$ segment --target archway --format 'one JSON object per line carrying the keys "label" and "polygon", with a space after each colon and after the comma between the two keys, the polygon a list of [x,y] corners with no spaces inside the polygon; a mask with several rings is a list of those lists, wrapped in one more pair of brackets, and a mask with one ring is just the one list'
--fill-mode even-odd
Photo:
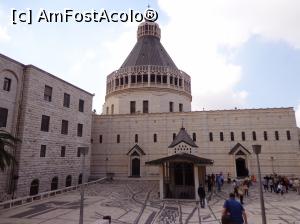
{"label": "archway", "polygon": [[57,190],[58,188],[58,177],[54,177],[51,182],[51,192],[53,190]]}
{"label": "archway", "polygon": [[38,194],[39,190],[39,181],[38,179],[34,179],[31,183],[30,190],[30,196]]}
{"label": "archway", "polygon": [[141,176],[140,175],[140,159],[138,158],[133,158],[132,161],[132,167],[131,165],[132,169],[132,176],[137,177]]}
{"label": "archway", "polygon": [[236,162],[236,169],[237,177],[243,177],[248,176],[248,170],[246,166],[246,160],[243,158],[237,158],[235,162]]}
{"label": "archway", "polygon": [[78,180],[78,184],[82,184],[82,173],[80,173],[79,176]]}
{"label": "archway", "polygon": [[66,178],[66,185],[64,186],[68,187],[71,186],[72,182],[72,176],[70,175],[69,174]]}

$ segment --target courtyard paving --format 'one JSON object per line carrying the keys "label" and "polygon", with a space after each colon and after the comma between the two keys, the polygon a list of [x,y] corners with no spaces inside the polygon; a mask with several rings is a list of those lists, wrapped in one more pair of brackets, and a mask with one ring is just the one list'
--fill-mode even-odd
{"label": "courtyard paving", "polygon": [[[220,224],[220,220],[223,203],[231,189],[231,185],[225,185],[221,192],[214,195],[208,205],[205,209],[200,208],[198,202],[186,200],[168,200],[160,201],[158,195],[158,181],[127,181],[115,180],[115,181],[89,186],[86,190],[85,200],[84,223],[89,224],[107,215],[112,216],[112,223],[121,224],[134,224],[138,223],[145,224],[171,224],[175,223],[182,224],[192,223],[209,224]],[[7,210],[0,211],[0,224],[70,224],[78,223],[79,211],[79,203],[80,195],[79,191],[74,191],[62,195]],[[267,219],[269,224],[300,224],[300,196],[294,192],[290,192],[282,196],[272,193],[265,193]],[[260,224],[261,222],[258,186],[254,185],[250,190],[250,197],[245,197],[245,208],[248,216],[249,224]]]}

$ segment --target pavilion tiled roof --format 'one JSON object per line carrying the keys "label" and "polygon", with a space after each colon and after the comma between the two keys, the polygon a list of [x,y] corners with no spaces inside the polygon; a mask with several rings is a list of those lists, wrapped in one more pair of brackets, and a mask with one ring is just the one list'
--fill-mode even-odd
{"label": "pavilion tiled roof", "polygon": [[200,165],[211,165],[215,162],[213,160],[196,156],[191,154],[183,153],[178,153],[173,155],[146,162],[145,164],[150,165],[159,165],[165,162],[171,161],[190,162]]}

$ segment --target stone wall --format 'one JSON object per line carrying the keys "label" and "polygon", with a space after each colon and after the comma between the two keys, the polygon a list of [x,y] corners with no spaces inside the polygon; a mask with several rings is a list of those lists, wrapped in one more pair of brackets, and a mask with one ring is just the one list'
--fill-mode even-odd
{"label": "stone wall", "polygon": [[156,88],[148,88],[150,89],[145,88],[144,90],[140,89],[136,89],[132,88],[125,91],[121,91],[120,93],[109,96],[106,100],[103,106],[103,114],[107,114],[106,108],[109,107],[109,114],[113,114],[111,112],[111,105],[114,104],[114,114],[130,114],[130,101],[136,101],[136,113],[143,113],[143,101],[146,100],[149,102],[149,113],[154,113],[169,112],[169,102],[173,102],[173,112],[179,112],[179,104],[183,104],[183,111],[187,112],[191,111],[191,98],[185,93],[180,94],[180,91]]}
{"label": "stone wall", "polygon": [[[6,127],[1,127],[2,130],[5,130],[15,136],[17,132],[19,108],[21,97],[21,93],[23,81],[23,73],[24,65],[9,58],[1,54],[0,55],[0,107],[8,109],[8,114]],[[0,171],[0,201],[10,198],[9,194],[9,185],[11,173],[11,168],[8,168],[3,172]],[[3,89],[4,85],[4,81],[5,77],[11,79],[11,83],[10,90],[6,91]],[[14,153],[12,149],[7,149],[10,153]]]}
{"label": "stone wall", "polygon": [[[130,159],[127,153],[137,143],[147,155],[141,156],[141,177],[156,179],[158,178],[158,168],[144,165],[146,161],[168,156],[168,147],[172,140],[173,133],[178,133],[183,121],[184,126],[189,134],[196,133],[196,144],[199,146],[198,151],[198,156],[215,160],[214,166],[208,168],[206,172],[213,173],[222,171],[225,173],[230,172],[232,176],[236,176],[235,161],[235,155],[229,155],[230,150],[239,143],[248,150],[250,154],[246,155],[247,159],[247,166],[251,174],[256,174],[256,162],[255,157],[252,152],[252,144],[262,144],[261,164],[263,173],[271,173],[273,168],[276,173],[291,175],[296,173],[300,176],[299,157],[299,135],[293,108],[277,108],[272,109],[256,109],[234,110],[207,111],[178,113],[163,113],[128,115],[94,115],[93,120],[92,137],[94,141],[92,148],[91,173],[94,177],[99,177],[104,176],[106,172],[113,172],[117,177],[122,178],[130,176]],[[268,140],[264,141],[263,134],[266,130],[268,134]],[[212,132],[214,137],[213,141],[209,141],[209,133]],[[235,140],[231,141],[230,136],[230,132],[234,132]],[[156,133],[158,141],[153,143],[153,134]],[[279,140],[275,140],[275,131],[279,132]],[[255,130],[257,138],[255,142],[253,139],[252,134]],[[220,132],[223,132],[224,137],[224,141],[220,141]],[[241,132],[245,132],[245,142],[241,138]],[[287,140],[287,131],[290,131],[291,140]],[[120,134],[120,143],[117,143],[117,135]],[[138,134],[138,143],[135,142],[135,134]],[[102,143],[99,142],[99,135],[102,135]]]}
{"label": "stone wall", "polygon": [[[33,66],[26,66],[23,96],[22,113],[20,127],[20,134],[22,142],[19,148],[19,153],[18,180],[16,192],[18,197],[29,194],[31,182],[35,179],[39,179],[39,192],[48,191],[51,187],[51,181],[53,177],[58,176],[58,188],[65,187],[66,175],[72,175],[72,185],[78,184],[78,177],[81,172],[80,166],[81,162],[81,158],[77,156],[77,147],[86,146],[90,147],[91,133],[92,99],[92,95],[56,77]],[[50,116],[50,121],[49,132],[41,131],[41,123],[42,115]],[[44,100],[44,93],[45,85],[52,87],[52,98],[51,102]],[[61,134],[61,126],[62,120],[68,120],[68,135]],[[70,107],[63,107],[64,92],[70,94]],[[83,124],[83,133],[82,137],[77,137],[77,123]],[[46,145],[46,157],[40,157],[40,153],[41,145]],[[84,112],[79,112],[79,99],[84,100]],[[65,146],[66,150],[65,157],[61,157],[61,146]],[[89,166],[90,152],[86,161],[87,170],[86,174],[89,174]]]}

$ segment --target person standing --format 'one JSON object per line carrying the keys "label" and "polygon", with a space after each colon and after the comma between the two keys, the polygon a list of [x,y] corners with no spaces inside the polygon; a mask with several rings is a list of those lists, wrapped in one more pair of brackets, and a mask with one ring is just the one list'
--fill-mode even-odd
{"label": "person standing", "polygon": [[230,193],[229,195],[229,199],[227,199],[224,203],[223,207],[224,209],[222,215],[222,219],[222,223],[225,223],[223,220],[226,220],[226,223],[230,223],[239,224],[248,224],[247,220],[247,216],[243,207],[239,202],[235,200],[235,195],[234,193]]}
{"label": "person standing", "polygon": [[238,188],[238,193],[240,200],[240,202],[243,206],[244,202],[243,203],[244,195],[244,189],[242,184],[240,184],[240,186]]}
{"label": "person standing", "polygon": [[200,184],[198,190],[198,196],[199,194],[201,208],[205,208],[205,197],[206,195],[205,190],[202,184]]}

